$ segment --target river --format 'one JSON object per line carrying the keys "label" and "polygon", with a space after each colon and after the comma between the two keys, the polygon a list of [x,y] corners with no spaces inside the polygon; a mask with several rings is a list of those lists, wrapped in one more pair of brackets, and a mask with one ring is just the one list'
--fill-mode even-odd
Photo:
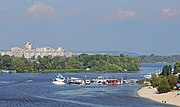
{"label": "river", "polygon": [[[66,85],[60,86],[56,86],[51,83],[52,79],[56,77],[57,73],[44,73],[38,74],[0,74],[0,107],[173,107],[170,105],[166,105],[146,99],[138,97],[136,94],[137,90],[142,87],[142,85],[136,84],[132,85],[112,86],[95,85],[85,86]],[[89,78],[95,78],[98,76],[114,77],[119,79],[123,78],[132,79],[142,79],[144,74],[148,74],[152,73],[156,70],[162,69],[164,64],[143,64],[140,71],[137,73],[80,73],[62,73],[63,76],[74,77],[79,77],[83,78],[85,75]],[[32,82],[27,82],[28,80],[32,80]]]}

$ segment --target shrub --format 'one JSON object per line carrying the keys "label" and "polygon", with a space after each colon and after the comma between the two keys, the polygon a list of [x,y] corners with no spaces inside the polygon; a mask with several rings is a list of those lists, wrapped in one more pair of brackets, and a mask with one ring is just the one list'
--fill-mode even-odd
{"label": "shrub", "polygon": [[162,78],[160,77],[153,76],[150,80],[151,85],[156,88],[157,87],[161,84]]}
{"label": "shrub", "polygon": [[157,89],[159,93],[166,93],[170,91],[170,86],[168,85],[160,85]]}

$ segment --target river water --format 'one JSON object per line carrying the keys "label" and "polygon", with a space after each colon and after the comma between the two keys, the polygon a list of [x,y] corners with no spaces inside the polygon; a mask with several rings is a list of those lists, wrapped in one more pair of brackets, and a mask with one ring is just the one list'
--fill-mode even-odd
{"label": "river water", "polygon": [[[57,73],[47,73],[43,74],[0,74],[0,107],[173,107],[170,105],[166,105],[152,101],[148,99],[141,98],[136,95],[136,91],[143,86],[136,84],[132,85],[112,86],[95,85],[85,86],[66,85],[62,86],[56,86],[51,83],[52,79],[56,77]],[[140,71],[137,73],[80,73],[62,73],[63,76],[74,77],[79,77],[83,78],[86,75],[89,79],[95,78],[98,76],[114,77],[119,79],[123,78],[130,79],[142,79],[144,74],[148,74],[152,73],[156,70],[162,69],[164,64],[143,64]],[[27,82],[27,80],[32,80],[32,82]]]}

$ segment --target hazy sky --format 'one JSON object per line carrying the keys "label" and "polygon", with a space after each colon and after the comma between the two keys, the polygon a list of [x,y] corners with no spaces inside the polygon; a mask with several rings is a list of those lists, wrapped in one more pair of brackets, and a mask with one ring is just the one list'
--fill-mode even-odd
{"label": "hazy sky", "polygon": [[116,50],[133,52],[141,54],[161,54],[165,55],[180,54],[180,0],[0,0],[0,50],[8,50],[14,46],[18,46],[22,47],[27,40],[32,43],[34,47],[38,47],[48,45],[56,49],[59,46],[64,46],[65,50]]}

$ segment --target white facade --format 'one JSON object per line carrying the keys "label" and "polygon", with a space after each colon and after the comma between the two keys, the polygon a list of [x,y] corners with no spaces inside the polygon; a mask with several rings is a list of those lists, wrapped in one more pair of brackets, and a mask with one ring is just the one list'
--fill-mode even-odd
{"label": "white facade", "polygon": [[32,44],[30,42],[26,42],[24,46],[24,50],[32,50]]}
{"label": "white facade", "polygon": [[32,44],[30,42],[26,42],[28,43],[25,43],[24,48],[16,47],[11,48],[11,51],[1,52],[0,53],[1,55],[5,55],[6,54],[11,56],[20,57],[24,56],[24,57],[29,59],[30,58],[34,56],[36,59],[39,55],[40,57],[47,56],[53,56],[51,57],[58,56],[65,56],[69,57],[73,55],[72,54],[71,52],[64,52],[64,49],[59,47],[58,49],[55,49],[48,46],[38,48],[34,49],[32,49]]}

